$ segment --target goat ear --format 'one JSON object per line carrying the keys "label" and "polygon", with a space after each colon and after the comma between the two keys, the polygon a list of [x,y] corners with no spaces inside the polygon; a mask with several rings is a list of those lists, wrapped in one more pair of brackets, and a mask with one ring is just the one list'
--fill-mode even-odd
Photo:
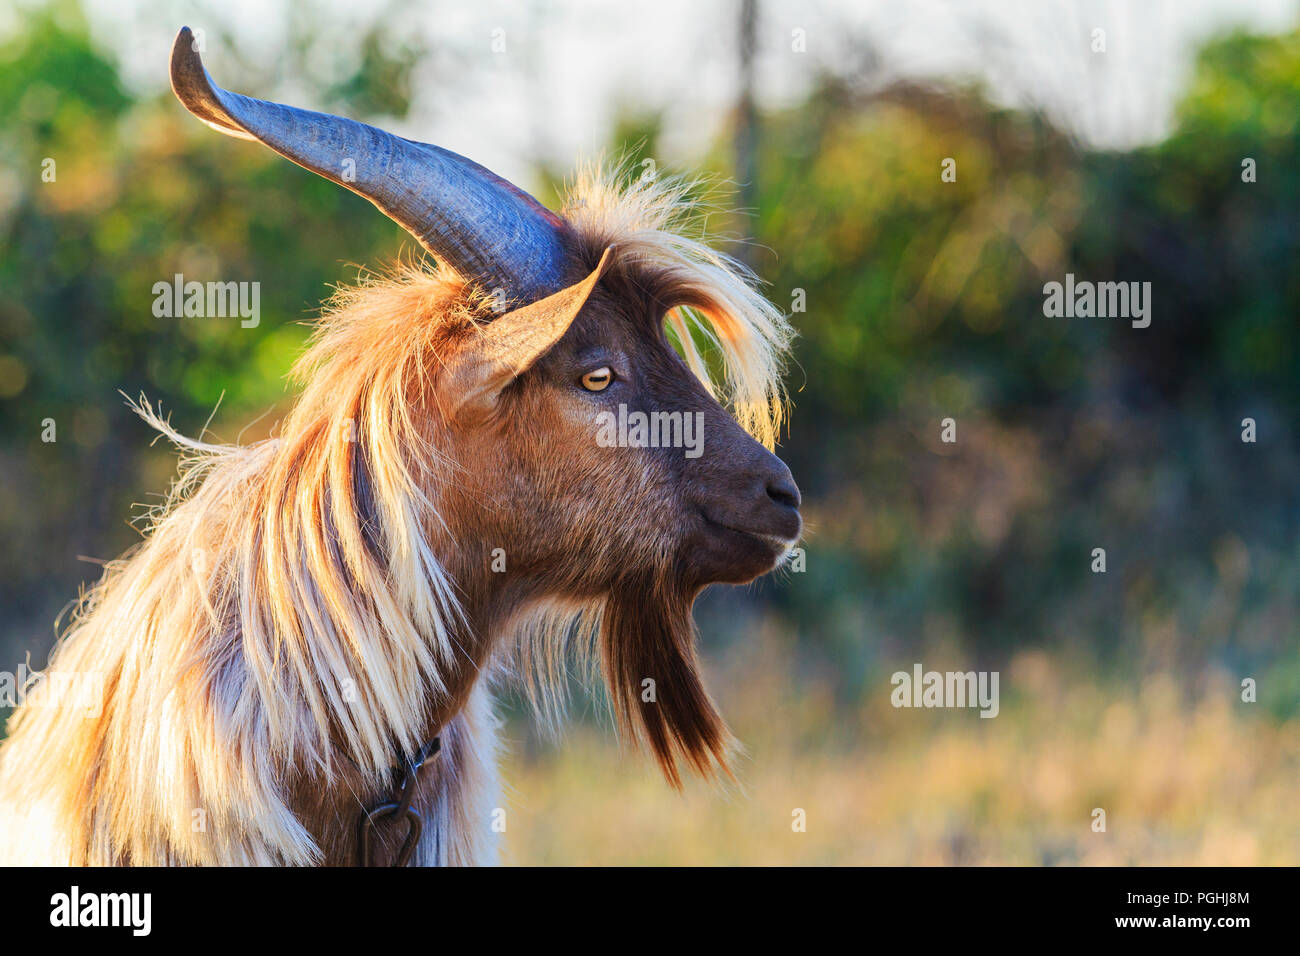
{"label": "goat ear", "polygon": [[452,404],[454,416],[459,417],[466,412],[486,412],[492,408],[501,390],[526,371],[561,339],[584,305],[610,261],[610,250],[606,249],[597,267],[583,280],[540,300],[507,313],[482,326],[478,338],[468,343],[451,361],[447,370],[445,394]]}

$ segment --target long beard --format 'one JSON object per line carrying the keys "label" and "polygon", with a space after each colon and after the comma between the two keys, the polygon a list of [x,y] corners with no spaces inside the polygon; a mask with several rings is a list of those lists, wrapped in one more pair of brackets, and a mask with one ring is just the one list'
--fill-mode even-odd
{"label": "long beard", "polygon": [[662,580],[641,578],[625,581],[608,596],[600,636],[604,674],[620,729],[647,744],[672,786],[681,788],[680,765],[683,761],[707,777],[721,773],[731,776],[727,758],[735,742],[708,695],[701,680],[695,646],[695,630],[691,612],[694,597]]}

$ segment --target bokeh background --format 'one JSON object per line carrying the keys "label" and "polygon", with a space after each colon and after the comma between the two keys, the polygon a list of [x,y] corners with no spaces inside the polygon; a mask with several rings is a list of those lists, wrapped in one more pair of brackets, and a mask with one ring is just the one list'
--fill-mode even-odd
{"label": "bokeh background", "polygon": [[[137,2],[19,1],[0,10],[0,669],[44,665],[60,610],[139,536],[127,519],[158,501],[175,470],[174,456],[126,408],[118,391],[160,400],[180,430],[231,441],[264,437],[293,400],[284,377],[328,288],[415,245],[366,202],[254,146],[217,135],[183,112],[165,86],[169,42],[181,24],[205,30],[209,69],[228,88],[355,117],[468,154],[549,201],[581,155],[621,155],[730,182],[733,213],[713,217],[785,310],[805,295],[790,382],[795,407],[782,450],[807,498],[806,571],[706,595],[696,611],[711,685],[747,753],[730,793],[696,783],[676,794],[641,755],[623,751],[583,690],[561,740],[542,739],[519,702],[507,696],[508,861],[520,863],[1300,863],[1300,537],[1300,247],[1300,34],[1294,2],[785,4],[772,0],[644,4]],[[935,669],[1000,672],[1001,714],[893,709],[889,676],[918,662]],[[1043,317],[1043,285],[1066,274],[1153,284],[1153,323]],[[261,321],[154,318],[151,286],[179,272],[190,278],[261,282]],[[957,444],[939,442],[944,417],[958,421]],[[957,182],[940,181],[944,158],[957,159]],[[1241,701],[1242,679],[1257,681],[1258,702]],[[807,833],[791,832],[793,809],[807,811]],[[57,442],[40,441],[44,418],[57,421]],[[1107,572],[1090,570],[1095,547],[1106,548]],[[1241,441],[1245,417],[1257,422],[1257,442]],[[1092,831],[1095,807],[1107,810],[1107,832]],[[1242,182],[1243,159],[1256,161],[1256,182]]]}

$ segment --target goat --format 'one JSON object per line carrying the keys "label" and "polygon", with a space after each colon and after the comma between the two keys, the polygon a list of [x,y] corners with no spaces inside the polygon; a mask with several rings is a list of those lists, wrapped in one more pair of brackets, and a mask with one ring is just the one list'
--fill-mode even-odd
{"label": "goat", "polygon": [[[102,694],[93,709],[32,697],[15,713],[0,752],[0,858],[9,863],[286,865],[347,864],[358,858],[357,814],[394,787],[393,765],[436,736],[442,748],[405,795],[424,822],[408,857],[418,865],[493,863],[496,857],[497,729],[491,698],[494,679],[517,672],[544,717],[562,706],[569,654],[599,662],[619,728],[646,744],[674,786],[684,768],[726,775],[733,739],[704,688],[697,661],[691,605],[708,584],[748,582],[779,565],[801,535],[800,494],[787,467],[771,452],[786,413],[780,370],[792,336],[786,320],[756,289],[752,275],[681,227],[692,205],[681,180],[625,183],[599,168],[580,173],[558,215],[469,159],[350,120],[244,97],[215,86],[184,28],[172,47],[172,88],[188,110],[222,132],[255,141],[367,198],[420,241],[437,263],[404,264],[335,293],[294,372],[303,389],[276,437],[244,446],[187,440],[143,402],[136,411],[184,451],[180,477],[139,543],[83,599],[50,659],[49,676],[95,675]],[[703,441],[696,455],[658,443],[596,440],[603,420],[629,412],[695,415]],[[397,854],[397,834],[380,832],[379,851]]]}

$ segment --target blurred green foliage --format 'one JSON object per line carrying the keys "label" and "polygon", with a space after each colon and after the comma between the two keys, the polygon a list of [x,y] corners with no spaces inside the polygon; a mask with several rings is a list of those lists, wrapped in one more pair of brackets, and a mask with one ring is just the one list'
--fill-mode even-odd
{"label": "blurred green foliage", "polygon": [[[5,507],[0,510],[0,534],[9,545],[0,556],[0,601],[12,646],[45,657],[54,613],[75,594],[77,582],[98,577],[97,567],[76,558],[111,559],[138,537],[124,522],[133,504],[164,491],[170,466],[117,392],[159,399],[191,432],[200,428],[224,396],[223,420],[248,423],[286,396],[284,376],[308,332],[305,323],[333,283],[357,274],[344,262],[377,263],[418,246],[366,201],[276,157],[212,133],[165,97],[135,104],[121,89],[115,69],[66,9],[35,12],[29,25],[0,48],[0,165],[5,173],[0,189],[0,450]],[[235,319],[158,319],[153,315],[154,285],[179,273],[188,279],[261,282],[261,320],[253,329]],[[406,108],[392,96],[378,96],[361,80],[341,83],[364,101]],[[371,37],[357,68],[374,69],[379,43]],[[42,421],[56,422],[57,442],[41,442]],[[394,79],[410,68],[407,50],[400,63],[382,74]],[[54,181],[42,180],[46,159],[53,160]]]}
{"label": "blurred green foliage", "polygon": [[[1295,655],[1300,574],[1297,413],[1300,396],[1300,288],[1293,268],[1299,249],[1300,33],[1275,37],[1229,36],[1204,49],[1172,135],[1156,146],[1123,153],[1085,152],[1038,115],[990,107],[977,90],[897,87],[863,96],[847,82],[827,81],[810,102],[764,119],[755,241],[778,254],[757,257],[775,302],[792,309],[802,288],[808,312],[793,316],[801,335],[791,381],[797,405],[784,452],[809,499],[808,572],[769,592],[812,655],[840,673],[841,690],[851,699],[888,662],[961,646],[988,658],[1043,644],[1129,675],[1170,668],[1194,675],[1213,662],[1248,673]],[[1044,317],[1043,285],[1071,274],[1092,281],[1150,281],[1154,305],[1152,326],[1135,330],[1126,319]],[[1300,698],[1281,680],[1270,689],[1279,712],[1296,713]],[[957,420],[957,444],[940,443],[940,421]],[[1242,419],[1258,422],[1258,443],[1242,443]],[[1107,551],[1107,574],[1091,573],[1091,552]],[[957,182],[941,182],[941,162],[956,158]],[[1256,182],[1243,181],[1243,159],[1256,160]]]}

